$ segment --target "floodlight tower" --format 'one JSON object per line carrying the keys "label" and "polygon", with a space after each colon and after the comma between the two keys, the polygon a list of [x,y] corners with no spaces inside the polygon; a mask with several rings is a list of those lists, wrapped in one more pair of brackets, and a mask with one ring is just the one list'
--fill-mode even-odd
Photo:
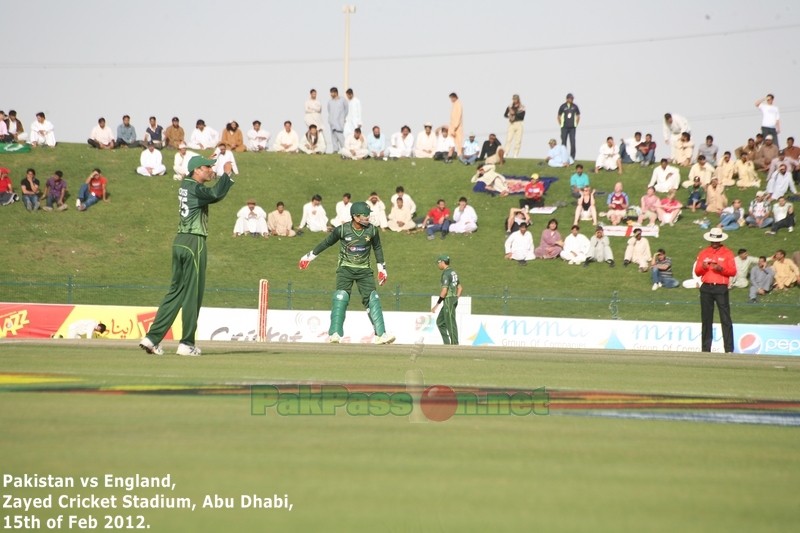
{"label": "floodlight tower", "polygon": [[356,7],[353,5],[346,5],[342,7],[343,13],[345,13],[346,24],[345,25],[345,45],[344,68],[344,85],[343,90],[346,91],[349,87],[349,37],[350,31],[350,14],[356,12]]}

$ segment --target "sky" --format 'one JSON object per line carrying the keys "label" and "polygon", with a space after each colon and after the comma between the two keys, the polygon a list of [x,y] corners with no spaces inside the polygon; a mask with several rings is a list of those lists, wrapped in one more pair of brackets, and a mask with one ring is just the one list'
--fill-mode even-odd
{"label": "sky", "polygon": [[[544,158],[549,138],[560,138],[556,111],[570,91],[582,113],[577,138],[578,159],[594,159],[607,136],[630,137],[634,131],[650,132],[663,148],[661,128],[665,111],[688,117],[696,143],[710,133],[721,150],[732,150],[760,131],[761,115],[753,103],[770,92],[781,112],[782,137],[800,134],[800,72],[797,56],[800,28],[800,2],[785,0],[762,3],[716,0],[649,2],[575,0],[567,4],[511,0],[506,2],[410,0],[352,0],[357,10],[351,15],[349,83],[362,103],[364,126],[379,125],[387,137],[407,124],[415,136],[427,120],[441,126],[449,121],[451,91],[459,94],[464,110],[464,129],[482,141],[493,132],[505,143],[507,123],[502,114],[516,92],[527,109],[521,157]],[[179,116],[188,137],[199,117],[219,132],[232,119],[246,132],[257,118],[274,137],[287,119],[303,134],[303,106],[311,88],[317,89],[325,110],[332,85],[343,91],[345,18],[340,1],[310,0],[299,2],[182,0],[125,2],[40,0],[35,2],[7,2],[4,6],[4,41],[10,44],[0,60],[0,110],[15,109],[27,130],[37,111],[46,112],[60,142],[84,142],[101,115],[114,130],[126,113],[142,137],[151,114],[166,128],[172,116]]]}

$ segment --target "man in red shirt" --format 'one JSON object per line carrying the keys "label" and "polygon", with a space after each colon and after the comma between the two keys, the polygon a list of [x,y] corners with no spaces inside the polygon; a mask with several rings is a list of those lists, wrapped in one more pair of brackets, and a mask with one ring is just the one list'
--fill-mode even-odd
{"label": "man in red shirt", "polygon": [[728,288],[729,278],[734,277],[737,271],[733,252],[721,244],[729,237],[719,228],[712,228],[709,232],[704,234],[704,239],[710,242],[710,246],[699,253],[695,267],[695,274],[701,278],[700,297],[702,328],[702,352],[710,352],[713,338],[714,303],[718,307],[723,337],[724,349],[725,353],[732,353],[734,347]]}
{"label": "man in red shirt", "polygon": [[14,192],[12,183],[10,177],[10,171],[6,168],[0,168],[0,206],[10,205],[19,200],[19,197]]}
{"label": "man in red shirt", "polygon": [[445,239],[449,231],[450,222],[449,218],[450,212],[443,199],[439,199],[436,206],[429,211],[422,223],[421,228],[427,230],[428,240],[434,240],[436,231],[441,231],[441,238]]}
{"label": "man in red shirt", "polygon": [[101,199],[105,202],[109,202],[106,189],[107,179],[101,175],[100,168],[95,168],[85,182],[80,188],[76,202],[76,206],[79,211],[86,211]]}
{"label": "man in red shirt", "polygon": [[524,190],[525,198],[519,200],[520,209],[526,206],[529,208],[540,207],[544,206],[543,196],[545,192],[544,184],[539,181],[539,175],[535,172],[531,177],[531,181],[526,186]]}

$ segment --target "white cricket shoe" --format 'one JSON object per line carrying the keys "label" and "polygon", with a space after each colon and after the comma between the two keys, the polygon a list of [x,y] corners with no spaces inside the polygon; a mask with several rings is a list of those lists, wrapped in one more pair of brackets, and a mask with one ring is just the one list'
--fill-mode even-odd
{"label": "white cricket shoe", "polygon": [[340,343],[341,338],[339,334],[338,333],[334,333],[334,334],[330,336],[329,341],[331,343]]}
{"label": "white cricket shoe", "polygon": [[393,335],[392,335],[387,332],[375,338],[375,343],[378,344],[389,344],[393,343],[396,339],[397,338]]}
{"label": "white cricket shoe", "polygon": [[201,356],[201,351],[198,347],[194,346],[187,345],[183,343],[180,343],[177,349],[177,355],[190,356]]}
{"label": "white cricket shoe", "polygon": [[149,354],[159,355],[163,355],[163,350],[160,344],[154,344],[149,338],[145,337],[139,342],[139,347],[141,348]]}

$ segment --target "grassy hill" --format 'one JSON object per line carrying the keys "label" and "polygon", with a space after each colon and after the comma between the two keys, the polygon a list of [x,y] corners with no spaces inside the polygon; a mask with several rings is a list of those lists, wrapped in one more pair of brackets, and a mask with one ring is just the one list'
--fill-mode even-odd
{"label": "grassy hill", "polygon": [[[439,273],[434,261],[441,252],[449,254],[468,295],[475,296],[472,312],[596,318],[612,318],[611,301],[616,290],[619,316],[624,319],[699,321],[697,292],[680,288],[653,292],[649,274],[639,274],[635,266],[621,267],[626,238],[611,238],[617,267],[593,264],[588,268],[569,266],[560,260],[532,261],[525,268],[503,258],[503,222],[520,197],[493,198],[472,192],[471,177],[476,167],[422,160],[345,162],[335,155],[319,156],[237,153],[240,174],[228,198],[211,208],[206,306],[255,307],[258,280],[265,277],[271,281],[271,307],[327,309],[333,287],[336,252],[329,249],[305,271],[297,270],[297,260],[324,237],[307,232],[298,238],[231,238],[236,213],[251,196],[268,212],[282,200],[298,225],[304,203],[319,193],[330,218],[343,192],[350,192],[356,202],[375,190],[387,204],[397,185],[403,185],[423,214],[442,197],[452,210],[460,196],[467,196],[479,215],[479,231],[469,236],[451,235],[445,240],[426,241],[424,233],[409,236],[388,232],[382,235],[390,280],[381,292],[387,309],[426,310],[430,295],[438,292]],[[0,209],[3,238],[0,259],[0,301],[26,301],[157,305],[170,280],[171,242],[177,225],[176,183],[170,177],[147,178],[135,175],[139,150],[97,151],[85,145],[59,144],[55,149],[5,156],[0,164],[11,169],[16,191],[27,167],[35,168],[42,184],[57,168],[63,171],[70,190],[67,212],[27,212],[20,203]],[[673,227],[662,228],[660,239],[650,239],[651,249],[664,248],[672,258],[676,279],[687,279],[697,252],[706,245],[700,227],[691,222],[703,215],[688,213]],[[747,290],[732,291],[734,321],[756,323],[800,323],[797,289],[764,297],[755,305],[746,304]],[[534,172],[560,178],[547,193],[547,205],[564,199],[569,206],[555,211],[563,237],[567,234],[574,215],[567,182],[574,169],[552,169],[535,160],[510,160],[502,170],[505,175],[529,175]],[[769,237],[762,230],[739,229],[725,242],[731,249],[747,248],[752,255],[770,255],[782,247],[790,253],[800,247],[800,232]],[[99,203],[86,212],[75,210],[75,194],[93,167],[99,167],[109,180],[110,203]],[[639,202],[653,170],[627,165],[621,178],[632,201]],[[608,172],[590,176],[597,190],[611,191],[619,175]],[[531,229],[536,245],[549,216],[536,215]],[[756,192],[731,190],[728,198],[741,197],[746,206]],[[174,152],[164,151],[165,164],[171,169]],[[581,232],[590,237],[594,229],[584,224]],[[604,210],[605,196],[598,199],[599,212]],[[291,285],[291,303],[287,302],[287,286]],[[681,169],[684,180],[689,169]]]}

